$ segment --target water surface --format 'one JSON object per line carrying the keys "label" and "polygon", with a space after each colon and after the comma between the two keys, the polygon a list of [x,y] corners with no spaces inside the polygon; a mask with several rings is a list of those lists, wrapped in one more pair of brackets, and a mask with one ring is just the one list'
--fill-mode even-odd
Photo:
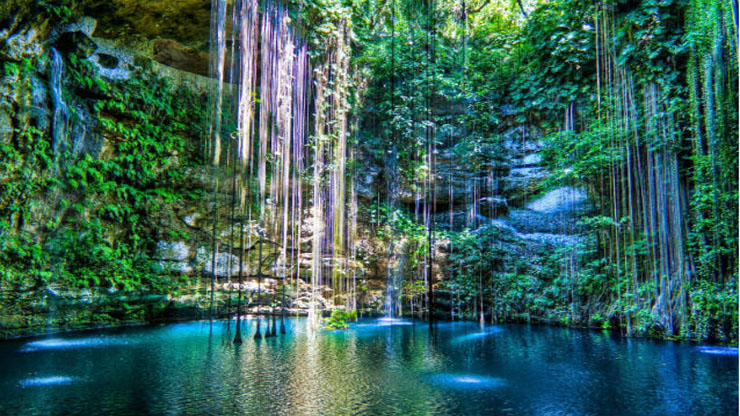
{"label": "water surface", "polygon": [[290,319],[286,336],[253,341],[254,321],[247,321],[243,346],[232,345],[234,324],[200,322],[69,334],[0,344],[0,414],[31,415],[115,414],[120,415],[163,414],[181,415],[224,414],[275,415],[586,415],[738,415],[738,349],[621,338],[609,333],[523,325],[479,326],[474,323],[440,323],[432,335],[424,323],[399,320],[361,320],[346,331],[307,333],[304,319]]}

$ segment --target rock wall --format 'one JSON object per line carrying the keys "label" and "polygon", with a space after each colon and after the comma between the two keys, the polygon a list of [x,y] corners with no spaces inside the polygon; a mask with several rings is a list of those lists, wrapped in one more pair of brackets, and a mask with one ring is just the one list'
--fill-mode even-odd
{"label": "rock wall", "polygon": [[[91,110],[96,102],[116,93],[125,82],[142,76],[167,78],[172,90],[185,89],[204,98],[216,81],[207,77],[208,60],[207,49],[210,1],[171,2],[118,0],[110,2],[88,1],[74,2],[73,15],[88,14],[61,22],[40,8],[36,16],[23,2],[6,5],[10,17],[0,16],[0,62],[20,66],[38,62],[37,66],[6,74],[0,84],[0,142],[17,145],[20,132],[33,128],[54,139],[55,152],[61,155],[59,166],[71,166],[88,155],[95,161],[108,161],[115,157],[113,144],[127,138],[106,133]],[[237,217],[232,225],[232,172],[227,168],[213,168],[188,159],[186,154],[172,154],[172,161],[182,168],[182,177],[177,179],[180,187],[199,197],[163,203],[147,221],[154,244],[147,252],[157,267],[152,272],[178,281],[177,289],[166,294],[148,289],[72,289],[53,283],[19,285],[0,278],[0,338],[29,335],[49,331],[207,316],[210,306],[211,277],[216,276],[215,310],[218,317],[234,311],[237,299],[238,245],[232,236],[244,227],[252,236],[249,243],[254,249],[256,221]],[[96,217],[106,204],[116,204],[116,196],[101,196],[87,208],[74,207],[80,196],[61,188],[32,197],[30,218],[17,224],[17,233],[43,249],[50,230],[45,224],[73,216],[85,219]],[[275,249],[266,244],[262,283],[256,279],[257,250],[248,251],[241,268],[250,276],[242,282],[246,313],[266,312],[275,303],[283,304],[283,288],[277,272]],[[361,314],[372,314],[382,309],[381,282],[371,282],[372,274],[359,273],[357,303]],[[77,88],[82,79],[65,82],[71,60],[88,60],[94,67],[96,76],[107,86],[107,94],[93,88]],[[305,314],[310,292],[301,279],[289,278],[285,288],[285,308],[292,314]],[[318,287],[321,303],[329,311],[347,304],[347,295],[335,293],[329,286]],[[189,148],[200,149],[203,137],[187,131]],[[300,257],[303,279],[312,262],[309,254]],[[109,243],[116,240],[120,228],[101,237]],[[75,226],[66,223],[52,231],[58,235]],[[62,168],[43,173],[50,178],[61,175]],[[309,226],[301,237],[303,244],[311,239]],[[214,268],[212,258],[214,241],[217,247]],[[368,241],[361,241],[358,246],[367,247]],[[309,218],[308,210],[299,215]],[[94,253],[77,253],[84,257]]]}
{"label": "rock wall", "polygon": [[[158,1],[117,0],[110,2],[89,1],[79,3],[88,16],[61,24],[35,20],[22,21],[20,13],[0,30],[0,56],[4,61],[19,62],[32,57],[38,60],[27,87],[17,87],[17,78],[7,74],[0,84],[0,142],[9,143],[16,132],[30,126],[53,133],[64,109],[67,137],[60,146],[70,152],[70,162],[86,153],[102,160],[110,156],[110,137],[104,136],[86,104],[90,97],[60,93],[54,79],[56,65],[52,48],[64,56],[88,58],[102,78],[112,83],[128,79],[143,68],[171,80],[174,88],[184,88],[201,95],[213,87],[215,81],[207,77],[208,1],[190,0],[176,5]],[[255,225],[240,217],[234,224],[222,220],[214,226],[213,218],[231,218],[231,179],[229,171],[196,165],[184,169],[183,185],[203,195],[195,202],[164,204],[154,219],[156,243],[152,255],[159,266],[159,272],[182,276],[184,293],[158,297],[144,292],[134,293],[50,290],[32,287],[3,291],[2,314],[10,318],[0,322],[4,337],[47,330],[154,320],[170,316],[202,316],[209,299],[209,277],[216,275],[216,306],[218,311],[234,300],[235,276],[239,270],[238,251],[232,241],[232,230]],[[486,156],[471,164],[469,152],[456,146],[466,138],[464,130],[446,125],[436,159],[436,227],[442,230],[497,228],[513,243],[506,245],[512,253],[527,255],[549,245],[562,246],[578,242],[577,214],[587,208],[583,192],[566,188],[546,191],[542,184],[548,174],[539,157],[541,129],[534,125],[518,123],[509,107],[502,105],[499,141],[486,142],[477,152]],[[358,306],[366,315],[383,311],[386,280],[397,259],[389,259],[388,246],[378,238],[369,218],[360,216],[359,239],[355,244],[361,264],[357,271]],[[353,183],[361,201],[368,205],[378,190],[388,189],[388,166],[374,165],[370,153],[377,149],[360,148],[359,162],[365,167]],[[282,289],[277,279],[265,281],[264,289],[252,278],[244,280],[242,288],[255,312],[268,305],[264,303]],[[288,289],[286,306],[292,314],[305,312],[308,291],[300,279],[294,281]],[[40,234],[42,225],[59,207],[40,201],[35,220],[22,225],[23,233]],[[420,198],[403,179],[397,179],[395,199],[412,211]],[[321,287],[323,304],[329,309],[343,305],[347,300],[327,287]],[[448,105],[436,115],[450,120],[466,109],[464,105]],[[444,278],[445,241],[438,241],[439,264],[435,265],[435,275]],[[252,250],[241,267],[254,269],[257,260]],[[305,255],[300,258],[302,270],[308,270],[312,259]],[[262,269],[265,275],[275,275],[273,260]],[[212,256],[214,239],[218,246],[214,269]],[[69,317],[58,314],[63,308],[71,311]],[[307,229],[303,242],[311,237]]]}
{"label": "rock wall", "polygon": [[[438,121],[435,179],[435,228],[443,232],[468,230],[474,235],[494,235],[490,245],[502,248],[501,258],[506,264],[501,267],[515,275],[530,276],[533,285],[545,290],[550,283],[540,280],[543,266],[556,251],[573,252],[576,245],[585,242],[579,219],[591,209],[584,190],[567,187],[549,189],[547,179],[551,174],[544,164],[540,152],[545,131],[533,121],[521,123],[511,105],[501,105],[498,111],[497,133],[493,139],[474,142],[456,121],[466,110],[461,103],[444,103],[434,110]],[[360,176],[356,178],[356,190],[364,204],[392,201],[413,217],[423,209],[425,194],[413,192],[414,187],[392,169],[387,160],[392,154],[380,160],[376,155],[377,149],[361,145],[360,162],[363,166]],[[445,315],[456,308],[453,293],[447,291],[445,281],[454,276],[455,266],[448,259],[455,249],[445,237],[436,240],[434,273],[438,290],[438,314]],[[375,244],[369,243],[367,254],[376,283],[391,279],[397,273],[395,265],[405,253],[403,247]],[[402,277],[406,282],[423,279],[421,268],[417,267]],[[376,287],[382,297],[384,293],[385,284]],[[371,241],[375,238],[370,232],[365,237]],[[372,229],[374,225],[365,223],[365,229]]]}

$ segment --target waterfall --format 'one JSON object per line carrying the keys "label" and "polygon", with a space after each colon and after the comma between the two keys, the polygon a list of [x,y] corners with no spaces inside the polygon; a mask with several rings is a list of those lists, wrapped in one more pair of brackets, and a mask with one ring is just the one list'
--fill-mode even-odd
{"label": "waterfall", "polygon": [[[404,250],[402,250],[398,255],[398,259],[394,267],[389,267],[389,273],[386,286],[385,299],[385,316],[389,318],[401,317],[401,304],[399,296],[402,292],[402,286],[404,272],[406,261],[406,254]],[[401,248],[403,248],[403,244],[401,244]]]}
{"label": "waterfall", "polygon": [[69,115],[67,106],[64,101],[62,87],[62,80],[64,68],[64,64],[62,56],[56,49],[51,47],[52,57],[50,82],[51,86],[52,101],[54,109],[52,135],[52,150],[56,153],[60,144],[64,143],[66,136],[67,124]]}
{"label": "waterfall", "polygon": [[[385,315],[388,317],[395,317],[397,309],[396,304],[400,293],[399,282],[402,277],[403,270],[400,264],[400,259],[404,252],[404,243],[391,238],[389,244],[386,272],[386,286],[384,303]],[[397,220],[397,196],[400,190],[400,174],[398,166],[398,158],[396,146],[392,146],[385,154],[384,163],[385,168],[386,194],[386,203],[388,210],[388,223],[392,229]]]}
{"label": "waterfall", "polygon": [[[205,149],[214,166],[224,163],[236,163],[239,167],[238,194],[241,228],[245,228],[244,218],[249,212],[249,221],[257,221],[271,244],[273,263],[266,266],[274,273],[273,277],[287,284],[289,278],[310,280],[312,288],[309,314],[313,328],[318,327],[320,287],[331,282],[335,293],[349,290],[348,255],[353,233],[348,230],[345,219],[353,207],[347,196],[345,168],[347,161],[347,125],[349,77],[349,47],[346,28],[314,52],[291,18],[288,4],[272,0],[211,0],[210,76],[218,81],[209,98],[210,110],[209,136]],[[301,270],[302,243],[311,245],[310,253],[312,264],[309,270]],[[226,147],[236,156],[234,162],[221,154]],[[233,137],[232,143],[223,143],[223,137]],[[236,126],[236,131],[225,131],[229,126]]]}

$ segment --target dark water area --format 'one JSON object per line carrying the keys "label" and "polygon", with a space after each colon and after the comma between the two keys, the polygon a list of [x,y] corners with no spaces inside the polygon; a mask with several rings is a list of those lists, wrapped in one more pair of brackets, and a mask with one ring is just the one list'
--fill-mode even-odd
{"label": "dark water area", "polygon": [[287,335],[253,341],[254,320],[247,321],[243,346],[232,344],[234,324],[198,322],[69,334],[0,344],[0,414],[17,415],[145,415],[476,415],[738,415],[738,349],[623,338],[608,333],[526,325],[479,326],[474,323],[440,323],[432,335],[425,323],[399,320],[362,320],[345,331],[308,333],[305,319],[289,319]]}

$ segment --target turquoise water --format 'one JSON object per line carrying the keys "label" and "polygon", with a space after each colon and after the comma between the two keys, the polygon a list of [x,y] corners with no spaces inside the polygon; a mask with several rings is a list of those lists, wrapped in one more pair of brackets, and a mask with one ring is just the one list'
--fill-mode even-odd
{"label": "turquoise water", "polygon": [[738,415],[738,349],[621,338],[608,333],[522,325],[480,326],[473,323],[440,323],[432,334],[423,322],[362,320],[346,331],[307,333],[304,319],[290,319],[286,335],[254,342],[251,337],[255,321],[247,321],[243,346],[232,345],[234,324],[199,322],[69,334],[0,344],[0,414],[25,415],[115,414],[214,415],[248,414],[259,415],[628,415]]}

